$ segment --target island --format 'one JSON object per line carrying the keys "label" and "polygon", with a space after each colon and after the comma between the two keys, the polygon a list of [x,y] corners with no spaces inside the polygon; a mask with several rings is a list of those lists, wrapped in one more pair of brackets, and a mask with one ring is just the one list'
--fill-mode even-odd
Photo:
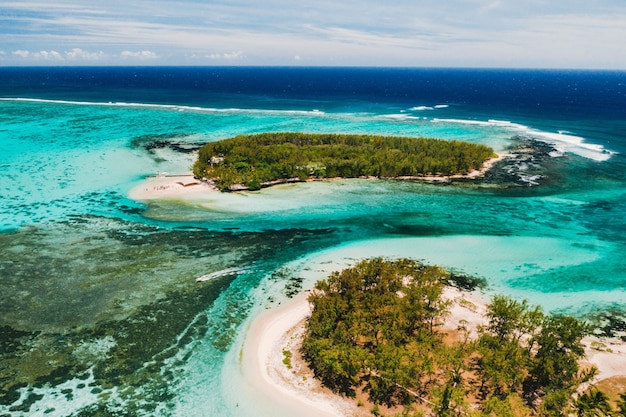
{"label": "island", "polygon": [[417,137],[335,134],[329,133],[274,132],[249,135],[242,135],[204,145],[198,150],[198,157],[193,166],[193,174],[196,178],[212,181],[218,189],[224,191],[255,190],[280,183],[337,178],[414,178],[462,176],[469,176],[484,169],[486,161],[497,157],[493,149],[487,146],[460,141]]}
{"label": "island", "polygon": [[[599,415],[622,415],[626,407],[626,394],[600,390],[596,379],[611,377],[614,365],[624,366],[621,353],[608,351],[598,357],[600,346],[589,337],[590,327],[574,317],[544,313],[539,307],[503,296],[494,296],[487,306],[469,296],[445,269],[410,259],[371,258],[359,261],[352,267],[332,273],[327,279],[318,282],[308,296],[298,296],[293,303],[282,306],[253,325],[251,337],[246,340],[243,357],[246,369],[258,367],[261,377],[255,384],[272,395],[272,401],[287,401],[286,388],[278,388],[281,383],[290,383],[302,402],[289,405],[291,412],[301,407],[300,415],[514,416]],[[314,387],[312,376],[325,387],[338,395],[333,399]],[[277,383],[270,375],[281,375]],[[276,384],[276,393],[267,387]]]}

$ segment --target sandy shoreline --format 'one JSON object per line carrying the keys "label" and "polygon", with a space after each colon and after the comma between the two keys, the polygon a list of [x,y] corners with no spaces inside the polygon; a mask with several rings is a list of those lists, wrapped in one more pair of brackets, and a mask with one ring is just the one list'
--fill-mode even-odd
{"label": "sandy shoreline", "polygon": [[256,395],[264,397],[266,403],[273,403],[272,416],[324,417],[356,415],[357,407],[351,402],[320,387],[310,374],[306,379],[301,375],[302,370],[294,366],[290,370],[284,362],[284,350],[293,351],[301,336],[305,321],[311,313],[311,307],[307,300],[308,293],[303,293],[279,307],[264,312],[252,322],[247,332],[241,356],[241,370],[246,382]]}
{"label": "sandy shoreline", "polygon": [[[307,300],[308,291],[274,309],[266,311],[252,321],[247,333],[242,351],[241,366],[244,379],[256,393],[265,397],[267,401],[274,402],[276,407],[274,417],[279,415],[304,417],[312,416],[371,416],[370,410],[364,407],[358,407],[354,400],[347,399],[331,392],[314,379],[312,373],[297,356],[306,320],[311,312],[311,307]],[[476,300],[471,300],[458,290],[447,286],[442,297],[455,301],[451,309],[451,314],[444,327],[455,330],[460,325],[465,325],[474,335],[478,325],[483,324],[482,317],[485,310],[484,304]],[[291,369],[283,362],[285,358],[284,350],[292,352]],[[460,299],[467,300],[460,304]]]}
{"label": "sandy shoreline", "polygon": [[[171,198],[182,197],[202,193],[220,191],[217,187],[209,181],[209,182],[196,179],[192,173],[188,173],[177,175],[172,175],[165,173],[161,173],[154,176],[148,177],[139,184],[130,190],[128,194],[129,198],[136,200],[147,200],[163,198]],[[433,182],[446,182],[452,179],[475,179],[485,174],[496,163],[513,155],[501,154],[496,157],[488,159],[480,170],[475,170],[467,174],[447,175],[414,176],[406,177],[395,177],[390,179],[405,180],[409,180]],[[272,181],[272,185],[276,185],[299,181],[285,180]],[[344,178],[325,178],[320,180],[312,179],[308,181],[332,181]],[[246,187],[240,190],[246,190]]]}
{"label": "sandy shoreline", "polygon": [[[248,330],[243,349],[241,362],[244,379],[260,394],[276,404],[277,410],[275,415],[296,416],[348,416],[371,415],[367,407],[358,407],[354,400],[349,400],[337,395],[322,387],[302,361],[296,358],[304,329],[305,321],[311,313],[311,307],[307,300],[308,293],[304,293],[274,309],[266,311],[253,321]],[[619,385],[622,390],[626,374],[626,344],[618,340],[602,340],[592,337],[588,337],[583,340],[587,357],[582,363],[597,366],[598,375],[589,383],[581,387],[580,392],[592,384]],[[461,326],[470,331],[470,337],[476,337],[478,326],[486,324],[485,316],[486,306],[484,302],[471,294],[448,286],[444,291],[443,297],[453,302],[443,330],[457,330]],[[283,362],[285,358],[284,350],[292,352],[291,369]]]}
{"label": "sandy shoreline", "polygon": [[193,194],[218,191],[217,187],[207,182],[198,180],[190,173],[175,175],[170,175],[166,173],[162,173],[155,176],[148,177],[141,183],[130,190],[128,194],[129,198],[136,200],[145,200],[163,198],[171,198]]}

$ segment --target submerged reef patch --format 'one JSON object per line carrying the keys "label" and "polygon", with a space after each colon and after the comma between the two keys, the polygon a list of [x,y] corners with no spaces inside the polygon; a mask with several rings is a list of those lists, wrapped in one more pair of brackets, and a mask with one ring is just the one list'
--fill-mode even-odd
{"label": "submerged reef patch", "polygon": [[[210,333],[215,349],[224,352],[230,345],[247,312],[246,290],[235,290],[242,297],[228,297],[224,314],[208,317],[207,312],[235,281],[242,281],[239,286],[254,286],[261,278],[255,275],[253,266],[260,258],[269,263],[273,257],[296,256],[324,242],[326,235],[335,242],[338,238],[329,230],[286,230],[262,233],[213,232],[196,228],[167,229],[106,218],[84,216],[57,223],[43,224],[0,235],[0,284],[4,289],[0,296],[0,411],[45,412],[49,404],[60,401],[80,401],[93,397],[94,401],[78,415],[95,415],[104,410],[113,410],[120,404],[132,415],[134,410],[144,413],[156,404],[165,404],[175,395],[175,374],[168,370],[187,355],[193,345]],[[197,276],[234,267],[251,275],[240,278],[241,273],[226,274],[202,283],[196,282]],[[288,242],[293,252],[283,256],[273,249],[280,243]],[[318,243],[311,243],[312,236],[320,238]]]}

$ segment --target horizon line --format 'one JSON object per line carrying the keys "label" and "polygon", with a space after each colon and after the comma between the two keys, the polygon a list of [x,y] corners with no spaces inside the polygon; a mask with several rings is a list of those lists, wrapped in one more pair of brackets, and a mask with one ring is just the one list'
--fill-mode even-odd
{"label": "horizon line", "polygon": [[589,72],[626,72],[626,68],[622,69],[602,68],[564,67],[538,67],[474,66],[390,66],[368,65],[175,65],[171,64],[157,65],[122,65],[112,64],[110,65],[0,65],[0,70],[5,69],[65,69],[69,68],[76,69],[118,68],[149,69],[165,68],[180,69],[206,68],[217,69],[262,69],[369,69],[400,70],[497,70],[502,71],[506,70],[519,71],[566,71]]}

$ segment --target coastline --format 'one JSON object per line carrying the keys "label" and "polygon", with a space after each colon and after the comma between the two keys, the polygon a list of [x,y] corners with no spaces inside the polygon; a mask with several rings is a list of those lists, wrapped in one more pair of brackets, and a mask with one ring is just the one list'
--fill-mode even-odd
{"label": "coastline", "polygon": [[[311,312],[311,306],[307,299],[309,293],[306,291],[277,307],[263,312],[249,324],[241,354],[241,371],[247,386],[265,399],[264,403],[274,403],[273,416],[291,416],[296,415],[300,417],[333,416],[372,416],[369,407],[358,405],[356,400],[343,397],[322,386],[298,353],[304,333],[306,321]],[[444,329],[453,331],[463,324],[474,336],[478,327],[483,324],[482,318],[486,309],[484,303],[453,287],[445,287],[443,298],[453,301]],[[290,367],[285,363],[284,350],[291,352]]]}
{"label": "coastline", "polygon": [[[129,198],[136,200],[149,200],[163,198],[175,198],[209,192],[220,192],[211,180],[197,180],[190,171],[184,174],[172,175],[165,173],[160,173],[155,176],[150,176],[134,187],[128,193]],[[454,179],[476,179],[482,176],[493,167],[496,163],[513,156],[512,154],[500,154],[485,161],[482,168],[466,174],[417,176],[385,177],[379,179],[408,180],[432,182],[448,182]],[[301,180],[290,178],[292,179],[281,179],[262,184],[262,189],[278,185],[291,183],[321,181],[333,181],[353,178],[329,178]],[[248,187],[238,184],[231,187],[230,191],[234,192],[241,191],[247,191]]]}
{"label": "coastline", "polygon": [[[299,350],[304,335],[306,320],[311,312],[311,307],[307,300],[308,292],[304,292],[276,308],[264,312],[252,321],[247,332],[242,352],[241,365],[244,378],[257,392],[268,400],[276,403],[282,412],[274,415],[323,416],[362,416],[371,415],[368,404],[357,403],[357,399],[349,399],[334,393],[321,385],[300,355]],[[582,392],[594,384],[617,395],[626,389],[626,343],[616,339],[602,339],[590,336],[583,339],[586,357],[581,360],[581,368],[594,366],[599,370],[593,379],[579,387],[578,392]],[[441,328],[452,338],[459,337],[461,328],[472,338],[477,337],[478,328],[486,324],[487,304],[475,294],[452,287],[446,287],[442,295],[445,300],[451,300],[450,313]],[[287,360],[284,351],[291,351],[291,357]]]}
{"label": "coastline", "polygon": [[496,154],[496,156],[488,159],[484,162],[482,168],[474,170],[466,174],[442,175],[411,176],[406,176],[391,178],[389,179],[412,180],[420,180],[432,182],[446,182],[455,179],[475,179],[481,177],[497,163],[506,159],[514,157],[514,155],[509,153],[503,153],[501,154]]}
{"label": "coastline", "polygon": [[177,175],[170,175],[166,173],[160,173],[155,176],[148,177],[139,184],[131,189],[128,193],[129,198],[136,200],[145,200],[163,198],[169,198],[183,196],[193,194],[219,191],[211,182],[197,180],[192,173],[188,173]]}
{"label": "coastline", "polygon": [[252,321],[247,331],[241,355],[241,371],[247,387],[258,397],[262,397],[262,403],[272,404],[272,415],[276,417],[283,416],[288,417],[292,416],[307,417],[358,416],[361,411],[353,402],[331,392],[314,379],[312,371],[303,368],[301,362],[292,359],[291,369],[282,361],[286,359],[282,351],[289,350],[296,356],[299,343],[302,339],[306,320],[311,312],[311,307],[307,300],[308,292],[304,292],[278,307],[263,312]]}

